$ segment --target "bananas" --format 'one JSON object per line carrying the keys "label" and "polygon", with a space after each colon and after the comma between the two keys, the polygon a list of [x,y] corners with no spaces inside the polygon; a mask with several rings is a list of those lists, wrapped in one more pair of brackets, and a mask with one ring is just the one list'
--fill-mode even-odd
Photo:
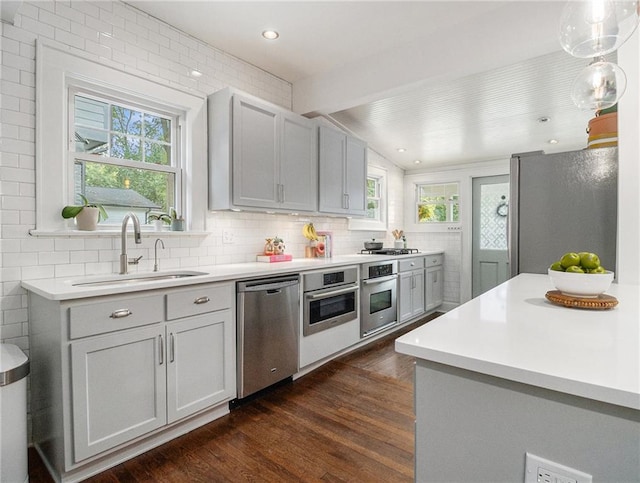
{"label": "bananas", "polygon": [[308,223],[303,226],[302,231],[303,236],[308,239],[312,241],[317,241],[319,238],[313,225],[313,223]]}

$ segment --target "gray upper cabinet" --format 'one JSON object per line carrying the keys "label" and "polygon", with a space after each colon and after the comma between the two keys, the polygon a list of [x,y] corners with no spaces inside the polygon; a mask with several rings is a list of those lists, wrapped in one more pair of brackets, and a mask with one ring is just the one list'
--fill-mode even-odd
{"label": "gray upper cabinet", "polygon": [[319,211],[325,213],[338,214],[350,216],[365,216],[366,210],[367,144],[361,141],[336,130],[321,125],[319,135]]}
{"label": "gray upper cabinet", "polygon": [[317,210],[317,138],[315,122],[279,107],[228,88],[209,96],[209,138],[210,184],[209,209],[245,209],[268,210],[288,212]]}

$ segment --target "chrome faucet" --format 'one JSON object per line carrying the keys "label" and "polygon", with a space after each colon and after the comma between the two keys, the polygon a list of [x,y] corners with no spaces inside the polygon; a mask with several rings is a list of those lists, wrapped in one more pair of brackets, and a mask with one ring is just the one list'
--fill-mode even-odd
{"label": "chrome faucet", "polygon": [[153,271],[156,272],[158,271],[158,243],[160,243],[162,247],[162,249],[166,249],[163,241],[159,238],[157,238],[155,242],[154,249],[154,266]]}
{"label": "chrome faucet", "polygon": [[128,274],[128,263],[137,264],[142,257],[135,259],[129,260],[127,256],[127,245],[126,241],[127,229],[127,225],[130,218],[133,222],[134,232],[134,239],[136,244],[141,244],[141,235],[139,219],[137,217],[132,211],[125,215],[122,222],[121,235],[120,273],[121,274]]}

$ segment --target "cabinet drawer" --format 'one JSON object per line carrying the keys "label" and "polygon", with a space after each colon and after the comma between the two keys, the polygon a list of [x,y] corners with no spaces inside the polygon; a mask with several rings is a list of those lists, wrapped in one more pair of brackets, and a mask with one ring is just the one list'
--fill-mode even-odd
{"label": "cabinet drawer", "polygon": [[428,267],[442,265],[443,263],[443,254],[439,254],[435,255],[424,256],[425,262],[425,266]]}
{"label": "cabinet drawer", "polygon": [[170,292],[167,296],[167,320],[171,320],[184,317],[230,308],[234,300],[232,285],[228,284],[220,284],[218,285],[205,285],[198,287],[191,287],[185,290],[178,290]]}
{"label": "cabinet drawer", "polygon": [[422,257],[418,258],[414,258],[399,260],[399,272],[403,272],[410,271],[416,269],[424,268],[424,261]]}
{"label": "cabinet drawer", "polygon": [[73,339],[156,323],[164,321],[164,299],[162,294],[142,297],[119,297],[101,302],[70,306],[70,338]]}

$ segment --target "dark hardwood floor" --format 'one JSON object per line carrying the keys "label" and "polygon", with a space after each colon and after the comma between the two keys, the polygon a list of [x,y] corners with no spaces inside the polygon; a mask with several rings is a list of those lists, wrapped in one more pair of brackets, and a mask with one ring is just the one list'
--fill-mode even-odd
{"label": "dark hardwood floor", "polygon": [[[413,482],[414,462],[413,358],[396,353],[393,342],[400,335],[434,318],[429,316],[404,329],[339,358],[289,384],[281,386],[261,397],[242,405],[226,416],[87,480],[93,482],[274,482],[322,481],[333,482]],[[32,482],[52,482],[36,452],[30,448],[30,478]]]}

